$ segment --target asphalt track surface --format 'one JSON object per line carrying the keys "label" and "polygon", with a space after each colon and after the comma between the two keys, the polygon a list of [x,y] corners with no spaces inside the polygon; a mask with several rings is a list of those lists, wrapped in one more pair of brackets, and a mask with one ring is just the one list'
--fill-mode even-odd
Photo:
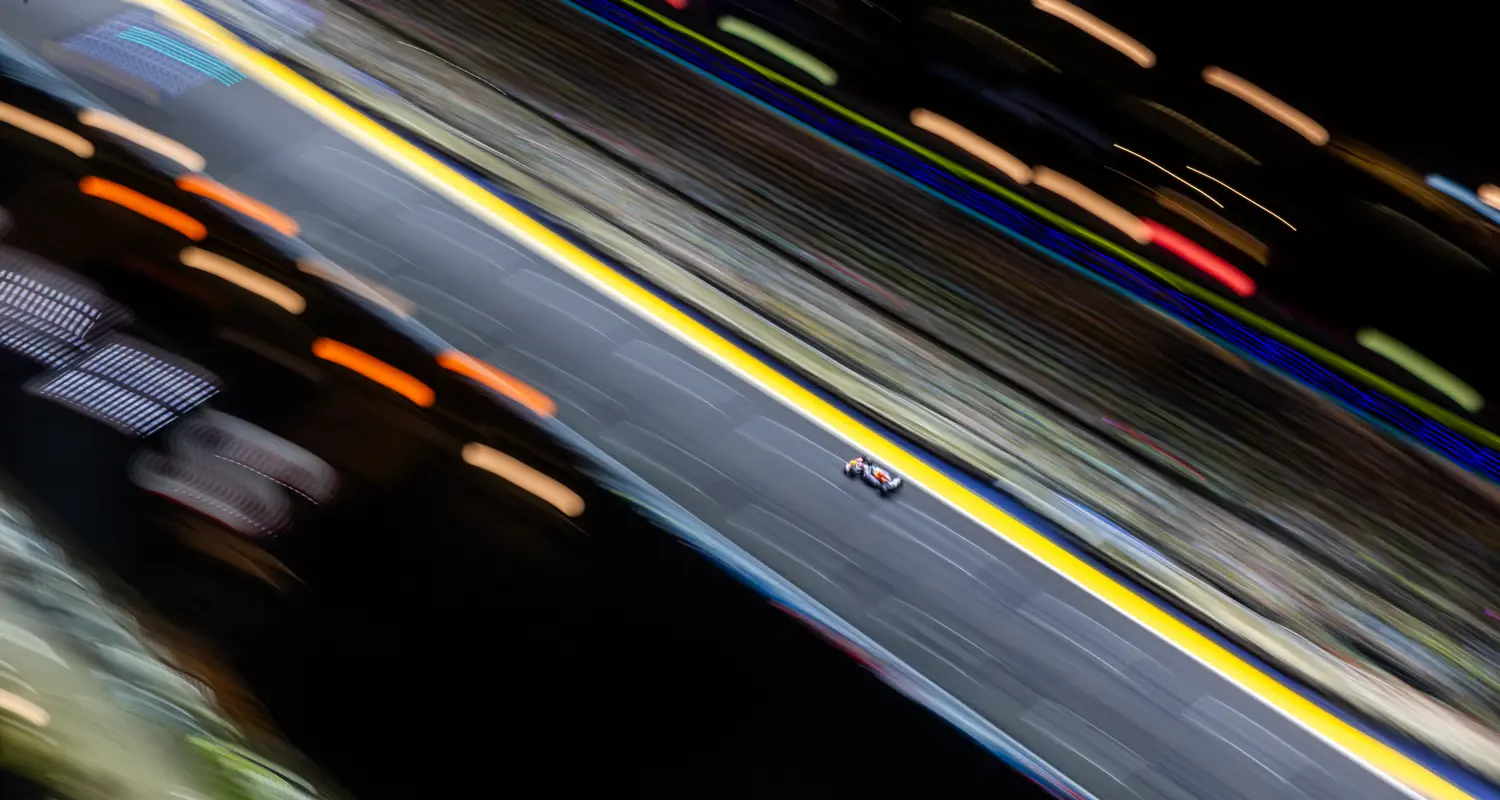
{"label": "asphalt track surface", "polygon": [[[420,321],[461,348],[533,383],[557,398],[564,420],[690,510],[1101,798],[1394,798],[1406,796],[1376,774],[917,485],[885,499],[839,472],[852,447],[803,416],[414,181],[253,81],[207,81],[153,105],[82,73],[63,69],[114,109],[195,149],[207,158],[209,174],[292,215],[303,227],[303,238],[332,259],[416,302]],[[11,5],[0,16],[5,32],[34,51],[133,9],[115,1],[71,0],[67,3]]]}

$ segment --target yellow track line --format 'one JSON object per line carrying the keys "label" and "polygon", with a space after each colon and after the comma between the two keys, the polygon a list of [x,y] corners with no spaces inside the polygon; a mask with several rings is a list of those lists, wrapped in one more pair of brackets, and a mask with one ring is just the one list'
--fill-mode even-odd
{"label": "yellow track line", "polygon": [[1367,735],[1275,680],[1160,608],[883,437],[592,256],[492,194],[440,160],[388,130],[271,57],[248,46],[207,17],[179,0],[128,0],[158,12],[199,43],[282,98],[393,164],[441,195],[516,239],[534,252],[761,389],[806,418],[885,463],[919,487],[990,530],[1217,673],[1404,790],[1434,800],[1473,800],[1469,796],[1396,750]]}

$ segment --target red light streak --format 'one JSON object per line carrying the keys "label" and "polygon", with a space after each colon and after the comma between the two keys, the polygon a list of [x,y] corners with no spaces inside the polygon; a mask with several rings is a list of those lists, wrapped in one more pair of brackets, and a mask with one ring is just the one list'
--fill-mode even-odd
{"label": "red light streak", "polygon": [[1223,259],[1179,233],[1161,224],[1148,219],[1142,219],[1151,232],[1151,242],[1162,247],[1211,277],[1217,280],[1242,297],[1248,297],[1254,294],[1256,289],[1254,281],[1246,274]]}

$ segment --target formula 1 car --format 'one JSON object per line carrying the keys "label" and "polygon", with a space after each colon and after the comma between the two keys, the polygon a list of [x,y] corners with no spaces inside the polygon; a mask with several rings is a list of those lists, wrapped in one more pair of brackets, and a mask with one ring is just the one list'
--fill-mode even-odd
{"label": "formula 1 car", "polygon": [[884,496],[888,495],[903,486],[903,479],[886,468],[879,465],[864,456],[859,456],[846,463],[844,470],[845,475],[852,478],[861,478],[868,484],[874,487]]}

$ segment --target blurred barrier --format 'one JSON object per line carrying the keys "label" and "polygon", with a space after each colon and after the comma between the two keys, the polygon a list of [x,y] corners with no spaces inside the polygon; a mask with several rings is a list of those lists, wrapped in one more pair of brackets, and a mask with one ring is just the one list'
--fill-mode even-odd
{"label": "blurred barrier", "polygon": [[[1018,346],[975,327],[976,314],[951,310],[951,302],[909,285],[900,298],[850,272],[842,288],[805,264],[827,259],[766,228],[750,236],[566,130],[589,126],[556,113],[550,120],[479,78],[340,5],[323,5],[321,28],[295,30],[236,0],[200,1],[323,84],[503,182],[511,191],[574,230],[610,256],[869,414],[947,457],[992,477],[998,486],[1051,518],[1114,563],[1311,684],[1451,754],[1474,768],[1500,779],[1500,739],[1492,729],[1416,691],[1348,644],[1349,637],[1389,650],[1391,631],[1403,632],[1407,642],[1444,639],[1425,621],[1307,558],[1306,542],[1289,543],[1261,526],[1298,524],[1277,495],[1255,494],[1256,484],[1213,487],[1236,503],[1218,502],[1142,465],[1103,436],[1066,418],[855,299],[850,292],[877,297],[922,330],[942,331],[944,343],[967,342],[1019,358]],[[1435,471],[1332,408],[1273,436],[1327,438],[1322,425],[1367,453],[1399,463],[1414,477]],[[1192,334],[1169,325],[1153,332],[1168,362],[1204,352]],[[1438,675],[1473,715],[1494,719],[1484,702],[1494,690]],[[1032,375],[1045,397],[1069,399],[1072,388],[1053,375]],[[1337,553],[1336,530],[1360,522],[1346,517],[1311,528]],[[1296,393],[1261,382],[1258,391],[1276,402],[1309,402]],[[1278,420],[1246,419],[1255,425],[1234,432],[1250,438]],[[1121,306],[1117,326],[1135,322],[1146,313]],[[1119,527],[1067,500],[1076,496],[1123,526]],[[1236,370],[1211,360],[1193,365],[1221,375]],[[1249,517],[1244,509],[1264,506],[1268,496],[1279,506]],[[1219,469],[1201,469],[1208,482],[1224,482]],[[1420,593],[1425,574],[1403,584]],[[1230,447],[1216,452],[1221,460],[1239,455]],[[697,185],[712,198],[719,187]],[[1348,448],[1324,455],[1349,458]],[[1359,562],[1362,552],[1338,554]]]}

